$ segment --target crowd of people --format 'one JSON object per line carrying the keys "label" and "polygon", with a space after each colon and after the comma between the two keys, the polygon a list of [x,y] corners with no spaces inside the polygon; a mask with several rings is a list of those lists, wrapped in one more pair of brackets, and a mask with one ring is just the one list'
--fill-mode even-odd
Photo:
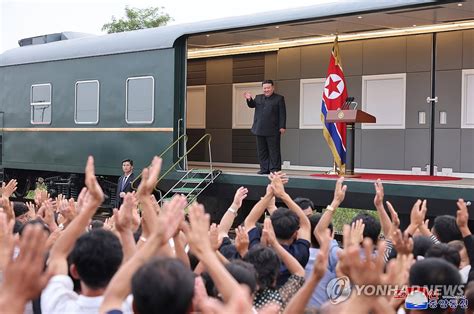
{"label": "crowd of people", "polygon": [[[142,179],[137,191],[124,193],[121,207],[105,222],[93,221],[93,216],[105,197],[96,179],[93,158],[89,157],[85,170],[85,186],[76,200],[59,196],[53,201],[46,192],[37,193],[34,203],[10,202],[17,185],[15,179],[2,185],[0,204],[0,308],[1,313],[301,313],[472,313],[474,308],[474,268],[474,242],[468,226],[468,208],[463,199],[458,199],[456,216],[443,215],[435,218],[431,230],[427,220],[428,205],[426,200],[418,200],[411,210],[409,227],[402,231],[396,209],[388,202],[384,202],[383,182],[375,181],[374,203],[379,218],[365,214],[356,215],[350,225],[344,225],[342,244],[335,240],[332,222],[334,214],[345,199],[347,188],[342,177],[337,180],[332,201],[321,214],[311,210],[312,202],[307,199],[294,199],[284,190],[289,178],[282,172],[269,173],[266,193],[254,206],[242,225],[230,232],[248,191],[244,186],[238,189],[231,204],[218,223],[211,224],[210,218],[201,204],[188,204],[185,196],[175,195],[170,201],[160,205],[152,194],[161,168],[161,159],[155,156],[150,166],[142,171]],[[410,294],[422,291],[429,296],[430,302],[428,309],[409,308],[405,302]],[[387,293],[370,293],[369,289],[356,288],[369,287],[402,287]],[[426,289],[410,290],[410,287],[437,287],[435,293]],[[275,206],[280,200],[286,207]]]}

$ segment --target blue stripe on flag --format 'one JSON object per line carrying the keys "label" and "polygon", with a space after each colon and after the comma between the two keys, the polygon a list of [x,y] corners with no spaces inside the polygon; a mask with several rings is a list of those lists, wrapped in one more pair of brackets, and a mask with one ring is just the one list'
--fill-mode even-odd
{"label": "blue stripe on flag", "polygon": [[[341,138],[340,137],[337,130],[336,125],[335,123],[326,123],[325,121],[325,126],[329,133],[331,137],[343,165],[344,164],[346,163],[346,152],[343,147]],[[323,99],[322,102],[322,109],[321,109],[325,119],[326,121],[327,111],[326,105]]]}

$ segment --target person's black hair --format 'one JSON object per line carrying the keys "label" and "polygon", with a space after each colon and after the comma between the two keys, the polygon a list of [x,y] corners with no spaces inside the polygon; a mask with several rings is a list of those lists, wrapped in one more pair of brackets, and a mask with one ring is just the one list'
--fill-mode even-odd
{"label": "person's black hair", "polygon": [[[15,220],[13,228],[13,234],[16,234],[20,232],[20,229],[21,231],[23,227],[23,223],[19,222],[21,221]],[[49,229],[48,230],[49,232]]]}
{"label": "person's black hair", "polygon": [[90,225],[90,229],[94,229],[103,228],[104,224],[105,223],[99,220],[93,220]]}
{"label": "person's black hair", "polygon": [[420,236],[414,236],[413,239],[413,255],[416,259],[417,256],[425,256],[425,255],[429,248],[431,248],[434,244],[432,240],[428,236],[424,236],[418,235]]}
{"label": "person's black hair", "polygon": [[[474,281],[471,281],[470,283],[469,281],[465,289],[465,295],[467,302],[467,309],[471,311],[470,313],[472,313],[473,310],[474,312]],[[465,312],[468,313],[470,312]]]}
{"label": "person's black hair", "polygon": [[299,218],[296,213],[284,207],[280,207],[272,213],[271,217],[270,217],[276,237],[279,239],[287,240],[291,238],[295,231],[299,230],[300,223]]}
{"label": "person's black hair", "polygon": [[245,284],[249,288],[251,293],[254,293],[256,291],[257,283],[257,273],[255,268],[253,264],[240,260],[232,260],[231,262],[225,265],[225,267],[227,270],[234,278],[239,284]]}
{"label": "person's black hair", "polygon": [[271,84],[273,87],[274,83],[273,80],[265,80],[262,82],[262,86],[265,84]]}
{"label": "person's black hair", "polygon": [[139,313],[161,313],[178,314],[187,313],[191,307],[194,293],[194,285],[195,277],[192,271],[188,268],[179,260],[170,258],[155,258],[141,267],[133,276],[131,285],[132,289],[134,308]]}
{"label": "person's black hair", "polygon": [[37,219],[31,220],[23,224],[19,229],[19,235],[21,236],[23,232],[27,225],[38,225],[42,226],[43,230],[50,234],[50,230],[47,224],[42,220],[38,218]]}
{"label": "person's black hair", "polygon": [[274,288],[275,286],[277,277],[278,277],[280,265],[280,259],[276,253],[270,248],[260,245],[254,245],[247,253],[244,257],[243,260],[253,265],[257,273],[257,281],[258,287],[260,291],[269,288]]}
{"label": "person's black hair", "polygon": [[436,257],[441,258],[449,262],[455,266],[457,268],[459,268],[460,264],[460,253],[454,248],[445,243],[439,243],[430,247],[427,251],[425,255],[425,257]]}
{"label": "person's black hair", "polygon": [[[454,291],[454,286],[458,286],[462,284],[462,280],[458,269],[450,263],[445,260],[440,258],[431,257],[415,262],[410,269],[409,276],[409,285],[412,286],[427,287],[440,286],[440,288],[445,290],[444,293],[449,293],[450,290],[455,293],[460,291]],[[438,307],[433,309],[429,308],[423,312],[430,313],[441,313],[446,312],[449,310]],[[443,290],[439,292],[443,294]],[[443,296],[448,297],[448,294]]]}
{"label": "person's black hair", "polygon": [[[316,248],[320,248],[320,245],[318,241],[314,235],[314,231],[322,216],[322,214],[320,213],[315,213],[308,217],[311,225],[311,243],[312,247]],[[328,227],[330,230],[332,234],[333,231],[333,226],[331,222]]]}
{"label": "person's black hair", "polygon": [[59,194],[57,189],[51,188],[52,189],[48,189],[49,197],[52,199],[56,199],[56,198]]}
{"label": "person's black hair", "polygon": [[105,288],[118,269],[122,262],[123,256],[122,247],[118,238],[110,231],[100,228],[98,229],[93,229],[89,232],[82,235],[77,241],[70,255],[70,262],[75,265],[81,281],[85,283],[89,288],[94,289]]}
{"label": "person's black hair", "polygon": [[[253,264],[239,260],[233,260],[229,263],[225,264],[226,269],[239,284],[243,284],[247,285],[251,293],[255,292],[257,285],[257,273]],[[202,272],[201,277],[204,283],[205,288],[209,297],[219,298],[219,292],[213,280],[208,272]]]}
{"label": "person's black hair", "polygon": [[312,211],[314,211],[315,207],[313,202],[310,199],[302,197],[298,197],[293,200],[300,208],[304,210],[308,208],[311,208]]}
{"label": "person's black hair", "polygon": [[129,162],[132,167],[133,165],[133,160],[131,159],[127,159],[129,158],[122,160],[122,164],[125,162]]}
{"label": "person's black hair", "polygon": [[28,213],[29,210],[27,205],[23,202],[14,201],[13,203],[13,207],[15,218],[16,218],[24,214]]}
{"label": "person's black hair", "polygon": [[460,240],[454,240],[447,243],[448,245],[456,250],[461,254],[461,251],[466,248],[465,247],[464,242]]}
{"label": "person's black hair", "polygon": [[234,244],[233,245],[230,241],[224,245],[221,245],[219,249],[219,251],[225,258],[229,260],[234,259],[240,259],[241,257],[236,248]]}
{"label": "person's black hair", "polygon": [[362,220],[365,226],[363,233],[363,237],[366,238],[366,237],[370,238],[373,242],[373,243],[377,243],[380,234],[381,228],[380,222],[374,217],[368,214],[364,213],[360,213],[355,217],[353,218],[352,222],[356,222],[358,220]]}
{"label": "person's black hair", "polygon": [[447,243],[453,240],[462,240],[462,235],[456,223],[456,219],[454,216],[446,215],[442,215],[436,217],[434,221],[432,230],[434,235],[437,237],[440,242]]}

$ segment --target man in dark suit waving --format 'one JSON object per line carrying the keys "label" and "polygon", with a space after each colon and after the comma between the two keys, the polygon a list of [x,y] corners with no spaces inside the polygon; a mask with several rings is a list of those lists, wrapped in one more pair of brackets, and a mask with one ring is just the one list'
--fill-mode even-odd
{"label": "man in dark suit waving", "polygon": [[274,85],[272,80],[266,80],[262,82],[263,94],[259,94],[253,99],[249,92],[245,92],[244,96],[250,109],[255,107],[254,120],[251,132],[257,136],[257,147],[258,157],[260,164],[260,169],[259,174],[267,174],[271,172],[280,171],[281,167],[280,138],[286,129],[286,109],[284,97],[278,94],[274,93]]}
{"label": "man in dark suit waving", "polygon": [[129,159],[126,159],[122,161],[122,168],[123,174],[119,179],[117,184],[116,197],[116,207],[120,209],[120,206],[123,202],[123,198],[127,192],[131,192],[132,190],[131,183],[134,179],[135,177],[133,171],[133,160]]}

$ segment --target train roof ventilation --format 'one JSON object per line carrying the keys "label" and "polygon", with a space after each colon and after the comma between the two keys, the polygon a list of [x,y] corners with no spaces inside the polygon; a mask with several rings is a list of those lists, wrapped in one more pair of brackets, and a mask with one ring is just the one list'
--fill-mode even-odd
{"label": "train roof ventilation", "polygon": [[49,34],[32,37],[22,39],[18,41],[18,42],[21,47],[25,46],[45,44],[59,41],[68,40],[86,37],[93,36],[92,34],[76,32],[62,32],[60,33]]}

